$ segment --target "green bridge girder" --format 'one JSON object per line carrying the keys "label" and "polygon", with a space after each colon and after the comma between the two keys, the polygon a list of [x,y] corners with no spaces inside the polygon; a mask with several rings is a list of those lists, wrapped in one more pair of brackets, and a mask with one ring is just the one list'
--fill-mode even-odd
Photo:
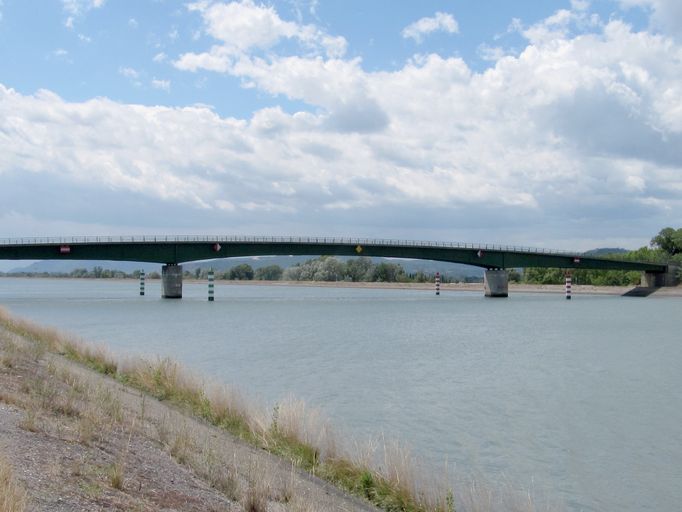
{"label": "green bridge girder", "polygon": [[653,273],[666,273],[667,265],[592,257],[577,253],[484,244],[472,244],[316,237],[272,237],[147,236],[143,237],[90,237],[22,239],[0,240],[0,260],[101,260],[147,262],[173,264],[213,259],[249,256],[288,255],[310,255],[364,256],[431,260],[465,264],[491,269],[538,267],[550,268],[643,271]]}

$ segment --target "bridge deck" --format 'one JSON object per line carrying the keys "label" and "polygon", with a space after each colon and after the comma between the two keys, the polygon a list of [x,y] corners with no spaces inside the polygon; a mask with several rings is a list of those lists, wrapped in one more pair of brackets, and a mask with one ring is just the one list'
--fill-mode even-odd
{"label": "bridge deck", "polygon": [[404,241],[385,239],[316,237],[252,237],[230,236],[162,236],[20,238],[0,240],[0,259],[20,260],[24,259],[41,260],[45,259],[134,261],[173,264],[211,259],[247,256],[280,255],[311,255],[366,256],[430,260],[460,263],[486,268],[511,268],[536,267],[647,271],[657,273],[666,272],[666,265],[586,256],[582,253],[538,248],[484,244],[414,241]]}

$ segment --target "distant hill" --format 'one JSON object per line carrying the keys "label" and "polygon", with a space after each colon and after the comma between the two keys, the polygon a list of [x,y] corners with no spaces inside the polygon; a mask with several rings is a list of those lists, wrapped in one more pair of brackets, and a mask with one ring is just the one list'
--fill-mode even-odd
{"label": "distant hill", "polygon": [[611,254],[620,254],[630,252],[623,248],[596,248],[598,249],[593,249],[585,252],[585,255],[594,256],[603,256]]}
{"label": "distant hill", "polygon": [[[161,264],[113,261],[47,260],[33,263],[23,267],[18,267],[11,269],[6,273],[19,273],[23,272],[42,273],[68,273],[79,268],[84,268],[90,271],[96,266],[111,270],[118,270],[128,273],[143,269],[148,273],[154,271],[161,272]],[[183,270],[193,271],[198,268],[203,269],[212,268],[217,271],[225,271],[239,264],[247,263],[255,269],[270,265],[278,265],[284,268],[303,263],[316,256],[257,256],[255,257],[241,257],[202,261],[183,264]],[[437,272],[452,278],[483,277],[483,269],[467,265],[426,260],[393,259],[385,258],[371,258],[374,263],[389,262],[400,264],[408,274],[416,273],[420,271],[429,274]],[[347,261],[350,257],[336,257],[342,261]]]}
{"label": "distant hill", "polygon": [[145,272],[157,271],[161,272],[161,265],[152,263],[127,262],[123,261],[75,260],[46,260],[32,263],[28,265],[12,268],[6,272],[11,273],[31,272],[40,273],[44,272],[53,273],[69,273],[75,269],[84,268],[90,271],[95,267],[99,267],[110,270],[119,270],[127,273],[131,273],[136,270],[145,270]]}

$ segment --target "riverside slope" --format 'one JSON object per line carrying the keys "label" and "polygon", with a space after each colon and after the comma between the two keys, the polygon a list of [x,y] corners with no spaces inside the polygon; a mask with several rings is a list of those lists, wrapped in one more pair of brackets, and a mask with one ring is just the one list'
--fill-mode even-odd
{"label": "riverside slope", "polygon": [[265,511],[353,511],[370,512],[376,509],[272,455],[240,441],[228,433],[177,410],[171,406],[58,355],[41,350],[32,341],[0,328],[0,452],[8,462],[19,485],[25,488],[28,498],[27,510],[45,511],[90,510]]}

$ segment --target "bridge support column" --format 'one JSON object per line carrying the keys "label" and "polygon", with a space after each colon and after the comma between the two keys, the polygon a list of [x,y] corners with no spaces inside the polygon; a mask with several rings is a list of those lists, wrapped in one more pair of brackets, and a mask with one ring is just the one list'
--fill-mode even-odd
{"label": "bridge support column", "polygon": [[641,279],[640,284],[642,287],[651,288],[656,287],[657,274],[649,272],[643,271],[641,274]]}
{"label": "bridge support column", "polygon": [[508,272],[503,269],[498,269],[496,270],[486,270],[484,274],[484,281],[485,297],[508,297]]}
{"label": "bridge support column", "polygon": [[667,270],[665,273],[642,272],[641,286],[653,288],[654,287],[676,286],[681,282],[677,276],[680,267],[676,265],[668,265]]}
{"label": "bridge support column", "polygon": [[172,264],[162,265],[162,298],[182,298],[182,265]]}

